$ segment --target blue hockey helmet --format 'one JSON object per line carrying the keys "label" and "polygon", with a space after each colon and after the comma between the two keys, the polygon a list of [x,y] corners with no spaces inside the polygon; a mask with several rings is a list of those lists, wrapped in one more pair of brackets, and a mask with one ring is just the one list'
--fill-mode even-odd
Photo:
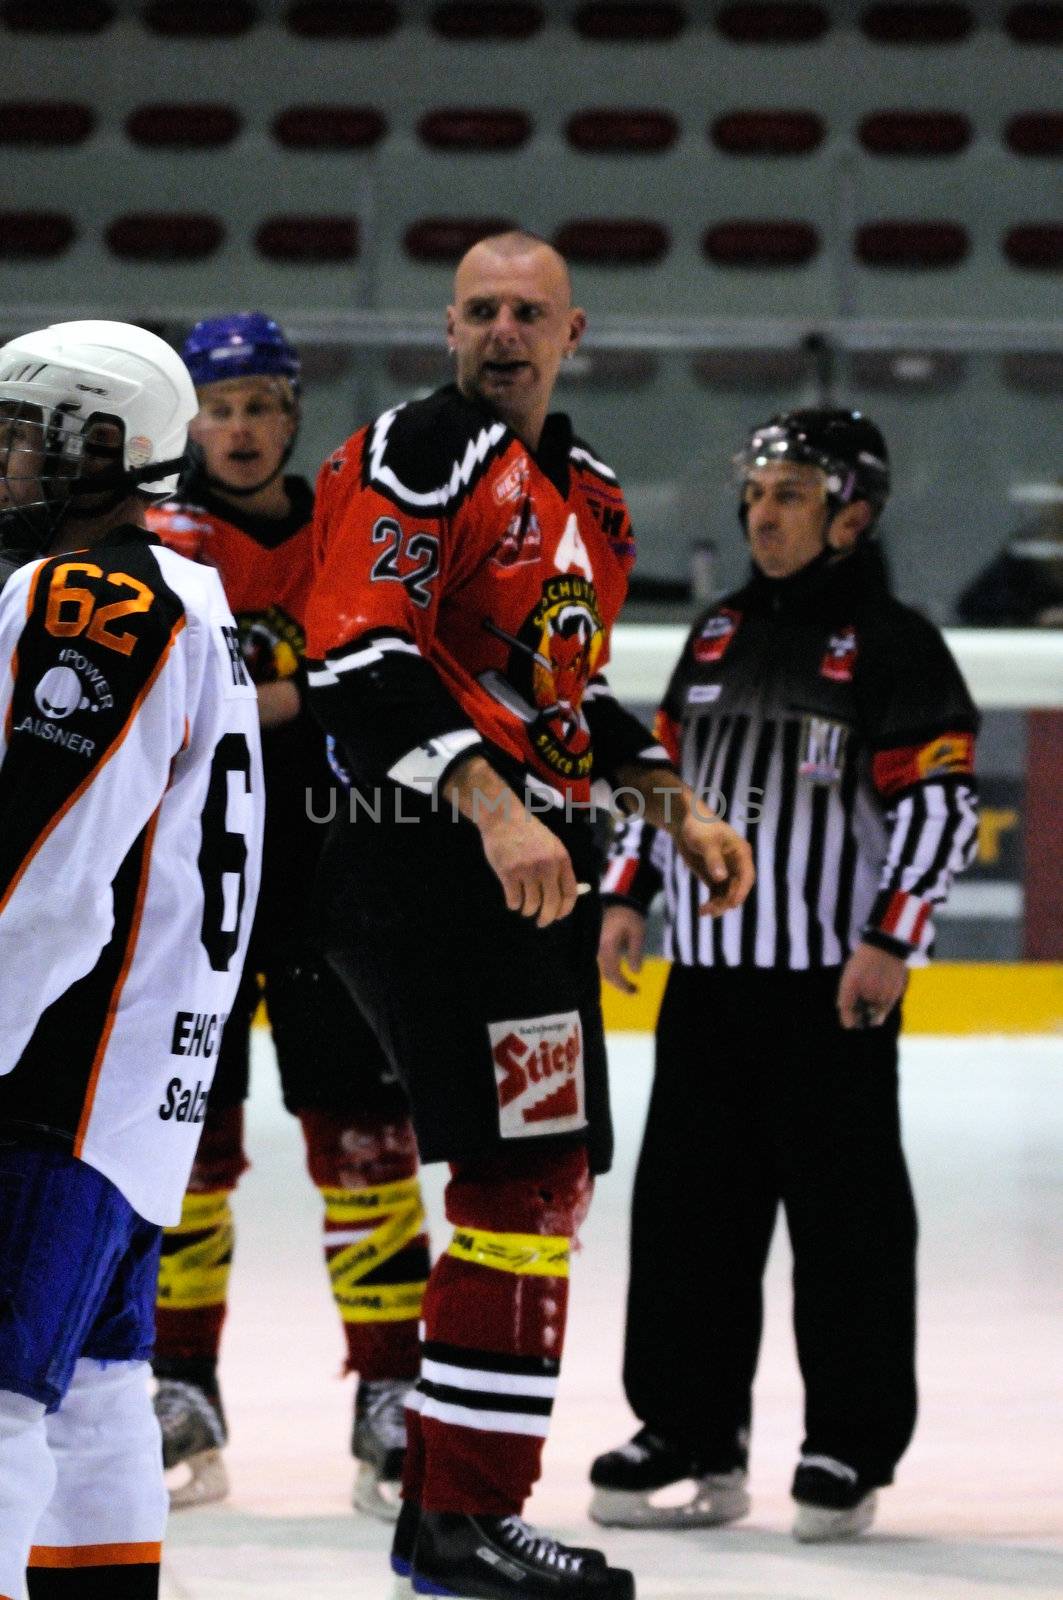
{"label": "blue hockey helmet", "polygon": [[289,380],[296,399],[299,395],[301,363],[298,354],[288,342],[278,323],[260,311],[203,319],[194,326],[184,342],[181,353],[195,386],[199,388],[213,383],[254,376],[280,377]]}

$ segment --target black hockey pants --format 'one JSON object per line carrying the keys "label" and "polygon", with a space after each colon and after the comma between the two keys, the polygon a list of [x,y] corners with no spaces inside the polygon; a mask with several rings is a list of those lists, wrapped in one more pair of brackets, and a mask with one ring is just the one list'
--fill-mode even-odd
{"label": "black hockey pants", "polygon": [[624,1377],[628,1399],[636,1415],[671,1442],[691,1447],[710,1471],[744,1465],[762,1320],[762,1276],[780,1202],[784,1208],[794,1256],[794,1327],[806,1394],[804,1453],[829,1455],[854,1467],[869,1484],[888,1484],[915,1424],[915,1209],[900,1140],[897,1067],[898,1010],[879,1028],[856,1033],[841,1030],[834,1005],[839,971],[800,973],[675,967],[671,972],[658,1026],[655,1083],[634,1193],[631,1270]]}

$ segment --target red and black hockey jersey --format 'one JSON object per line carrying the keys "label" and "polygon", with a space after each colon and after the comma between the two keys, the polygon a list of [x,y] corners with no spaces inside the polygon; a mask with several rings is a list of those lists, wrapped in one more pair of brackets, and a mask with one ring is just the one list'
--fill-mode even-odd
{"label": "red and black hockey jersey", "polygon": [[[269,797],[262,903],[272,918],[285,925],[296,912],[282,903],[292,897],[292,875],[306,877],[308,859],[318,848],[317,830],[307,819],[307,788],[313,791],[315,815],[325,803],[325,792],[332,782],[326,759],[324,735],[305,700],[305,623],[313,573],[313,495],[307,482],[292,475],[284,480],[292,510],[282,520],[254,515],[216,496],[202,479],[193,479],[179,498],[148,510],[147,523],[169,548],[217,570],[236,620],[242,654],[251,680],[257,685],[286,679],[298,689],[303,704],[294,719],[262,731],[263,760]],[[256,931],[256,948],[262,936],[261,926]]]}
{"label": "red and black hockey jersey", "polygon": [[742,589],[709,608],[692,628],[658,714],[657,731],[696,794],[751,842],[757,880],[744,905],[713,921],[699,915],[706,892],[675,852],[668,837],[637,821],[624,822],[614,836],[602,892],[645,908],[662,883],[667,896],[667,951],[683,964],[801,969],[840,965],[861,937],[903,956],[924,959],[933,937],[932,912],[975,851],[978,830],[972,756],[979,717],[938,629],[887,593],[876,546],[864,546],[840,563],[818,561],[787,580],[771,581],[758,574]]}
{"label": "red and black hockey jersey", "polygon": [[389,411],[353,437],[324,464],[317,486],[317,572],[308,621],[308,680],[321,718],[340,741],[358,781],[378,785],[386,777],[422,792],[437,786],[453,763],[485,748],[551,792],[585,802],[592,782],[633,761],[667,762],[647,731],[614,701],[604,676],[611,630],[623,601],[635,551],[628,512],[615,476],[574,433],[564,415],[548,417],[538,449],[533,453],[486,407],[449,386],[426,399]]}
{"label": "red and black hockey jersey", "polygon": [[312,493],[305,480],[293,476],[284,480],[292,510],[283,520],[250,515],[213,494],[205,483],[192,482],[180,498],[148,509],[147,526],[168,546],[191,559],[217,568],[227,597],[237,621],[245,662],[253,682],[260,684],[297,675],[305,652],[306,611],[313,574]]}
{"label": "red and black hockey jersey", "polygon": [[142,1217],[164,1224],[176,1222],[198,1140],[223,1028],[242,969],[259,880],[263,794],[256,698],[239,653],[235,625],[216,574],[150,542],[142,530],[126,526],[93,548],[32,563],[9,578],[0,605],[0,1126],[58,1137],[114,1183]]}

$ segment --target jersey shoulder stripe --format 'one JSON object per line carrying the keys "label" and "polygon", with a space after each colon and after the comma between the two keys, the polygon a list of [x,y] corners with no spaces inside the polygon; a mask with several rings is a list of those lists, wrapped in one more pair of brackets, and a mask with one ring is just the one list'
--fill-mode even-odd
{"label": "jersey shoulder stripe", "polygon": [[618,488],[618,482],[615,472],[595,454],[583,439],[573,438],[570,454],[570,458],[578,468],[585,471],[613,488]]}
{"label": "jersey shoulder stripe", "polygon": [[5,752],[0,773],[0,912],[7,903],[35,855],[123,744],[143,703],[161,673],[186,622],[185,604],[165,580],[149,543],[139,534],[131,541],[47,559],[29,573],[19,573],[4,592],[2,606],[18,608],[22,623],[11,659],[11,698],[5,718]]}
{"label": "jersey shoulder stripe", "polygon": [[420,401],[406,403],[383,414],[365,430],[362,464],[363,482],[407,512],[421,517],[448,517],[468,498],[495,460],[504,454],[514,440],[509,428],[450,387]]}

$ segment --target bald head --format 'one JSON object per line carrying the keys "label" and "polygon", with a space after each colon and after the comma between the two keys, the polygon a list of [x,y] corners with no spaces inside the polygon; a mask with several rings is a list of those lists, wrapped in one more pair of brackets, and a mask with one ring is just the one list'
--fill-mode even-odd
{"label": "bald head", "polygon": [[587,322],[583,311],[572,306],[571,284],[565,260],[549,243],[525,232],[516,230],[484,238],[469,250],[456,268],[453,303],[447,311],[447,341],[457,360],[457,384],[465,395],[483,400],[533,451],[537,446],[561,360],[576,349]]}
{"label": "bald head", "polygon": [[456,271],[454,291],[456,301],[460,302],[466,282],[477,280],[482,273],[496,274],[517,263],[540,279],[544,288],[567,310],[571,305],[571,280],[566,262],[557,250],[544,239],[522,230],[513,230],[489,236],[473,245],[461,260]]}

